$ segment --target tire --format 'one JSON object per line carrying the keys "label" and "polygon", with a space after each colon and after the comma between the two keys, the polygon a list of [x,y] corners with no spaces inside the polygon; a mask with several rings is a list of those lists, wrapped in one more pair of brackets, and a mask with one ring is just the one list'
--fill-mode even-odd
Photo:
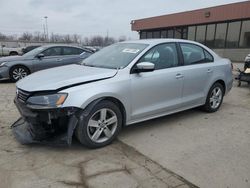
{"label": "tire", "polygon": [[[88,114],[84,116],[84,110],[83,112],[80,119],[81,119],[75,131],[76,131],[75,134],[80,143],[89,148],[98,148],[103,147],[111,143],[116,138],[122,127],[123,118],[120,109],[112,102],[107,100],[103,100],[98,103],[92,108]],[[107,120],[111,120],[109,122],[109,124]]]}
{"label": "tire", "polygon": [[10,56],[14,56],[18,55],[18,53],[14,51],[9,53]]}
{"label": "tire", "polygon": [[24,66],[23,66],[17,65],[19,66],[15,66],[11,68],[9,74],[11,81],[16,82],[21,79],[25,77],[30,74],[29,69]]}
{"label": "tire", "polygon": [[241,85],[241,81],[239,79],[238,84],[237,86],[240,87]]}
{"label": "tire", "polygon": [[203,110],[209,113],[212,113],[218,111],[223,101],[224,95],[224,88],[220,83],[216,82],[210,89],[207,96],[205,105],[203,106]]}

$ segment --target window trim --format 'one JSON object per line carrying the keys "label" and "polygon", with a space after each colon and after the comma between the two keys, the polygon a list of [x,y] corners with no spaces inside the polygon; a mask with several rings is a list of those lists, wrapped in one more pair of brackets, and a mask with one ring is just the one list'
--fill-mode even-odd
{"label": "window trim", "polygon": [[[197,65],[210,63],[214,63],[214,56],[207,50],[203,47],[197,44],[186,42],[177,42],[178,45],[180,50],[180,54],[182,61],[182,66],[188,66]],[[208,62],[203,62],[192,64],[186,65],[184,61],[183,50],[182,52],[181,44],[187,44],[197,46],[201,48],[203,50],[204,56],[205,58],[205,52],[207,52],[210,56],[211,54],[211,56],[213,60]]]}

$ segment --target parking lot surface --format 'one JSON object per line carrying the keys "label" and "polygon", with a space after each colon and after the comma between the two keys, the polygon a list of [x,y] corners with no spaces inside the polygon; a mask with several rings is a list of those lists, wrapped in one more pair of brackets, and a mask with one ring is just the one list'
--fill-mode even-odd
{"label": "parking lot surface", "polygon": [[[52,147],[41,145],[21,145],[16,141],[11,132],[10,126],[19,116],[13,102],[15,94],[15,84],[6,82],[0,82],[0,187],[10,188],[49,187],[99,187],[103,188],[122,187],[126,188],[141,187],[176,187],[180,188],[189,187],[207,187],[250,188],[250,116],[250,88],[245,84],[239,88],[235,86],[225,99],[221,108],[218,112],[210,114],[194,109],[134,125],[128,127],[123,130],[118,140],[108,147],[96,150],[89,150],[74,141],[72,147]],[[234,66],[241,68],[241,63]]]}
{"label": "parking lot surface", "polygon": [[173,171],[192,182],[196,185],[203,188],[250,188],[250,94],[250,87],[245,84],[239,88],[235,86],[229,94],[224,98],[224,102],[219,111],[215,113],[209,114],[196,109],[190,110],[161,118],[149,121],[128,127],[123,131],[119,138],[124,142],[132,146],[145,155],[154,160],[161,165]]}
{"label": "parking lot surface", "polygon": [[86,149],[75,140],[72,147],[52,147],[41,145],[20,145],[13,136],[11,131],[10,126],[19,116],[13,102],[15,94],[15,84],[4,82],[0,84],[0,176],[0,188],[22,188],[65,187],[69,187],[118,188],[149,188],[153,187],[160,188],[170,188],[177,187],[181,188],[196,187],[192,184],[133,149],[120,141],[116,141],[111,145],[102,149],[94,150]]}

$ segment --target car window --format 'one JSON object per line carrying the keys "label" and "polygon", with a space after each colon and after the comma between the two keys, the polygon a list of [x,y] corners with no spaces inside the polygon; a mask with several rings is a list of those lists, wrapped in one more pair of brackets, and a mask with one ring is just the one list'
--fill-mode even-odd
{"label": "car window", "polygon": [[174,67],[178,66],[178,56],[176,46],[174,43],[169,43],[167,44],[162,44],[155,47],[154,47],[143,56],[139,61],[140,62],[150,62],[155,64],[155,70],[157,70],[167,68]]}
{"label": "car window", "polygon": [[84,50],[78,48],[68,47],[63,47],[63,55],[78,55],[84,52]]}
{"label": "car window", "polygon": [[60,56],[61,54],[61,47],[52,47],[48,49],[41,53],[45,54],[43,55],[46,56]]}
{"label": "car window", "polygon": [[148,45],[149,44],[125,43],[117,43],[110,46],[106,47],[95,53],[86,59],[85,58],[82,62],[83,65],[88,66],[105,68],[118,69],[122,69],[124,68],[136,58]]}
{"label": "car window", "polygon": [[206,60],[206,62],[213,62],[214,60],[213,56],[208,52],[204,49],[205,56]]}
{"label": "car window", "polygon": [[182,43],[180,44],[182,52],[183,53],[184,65],[189,65],[201,63],[212,62],[213,60],[213,56],[211,54],[201,47],[197,45],[184,43]]}

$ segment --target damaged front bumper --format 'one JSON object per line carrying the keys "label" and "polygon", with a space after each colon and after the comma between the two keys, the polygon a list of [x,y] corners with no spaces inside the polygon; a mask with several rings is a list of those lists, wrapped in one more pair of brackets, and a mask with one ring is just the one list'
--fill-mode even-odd
{"label": "damaged front bumper", "polygon": [[15,98],[14,102],[20,112],[21,116],[11,127],[13,131],[14,135],[19,142],[23,144],[40,143],[50,144],[55,145],[71,145],[72,141],[72,137],[75,129],[79,121],[79,117],[78,115],[81,110],[77,108],[73,107],[61,108],[53,108],[45,109],[27,105],[27,104],[22,102]]}

